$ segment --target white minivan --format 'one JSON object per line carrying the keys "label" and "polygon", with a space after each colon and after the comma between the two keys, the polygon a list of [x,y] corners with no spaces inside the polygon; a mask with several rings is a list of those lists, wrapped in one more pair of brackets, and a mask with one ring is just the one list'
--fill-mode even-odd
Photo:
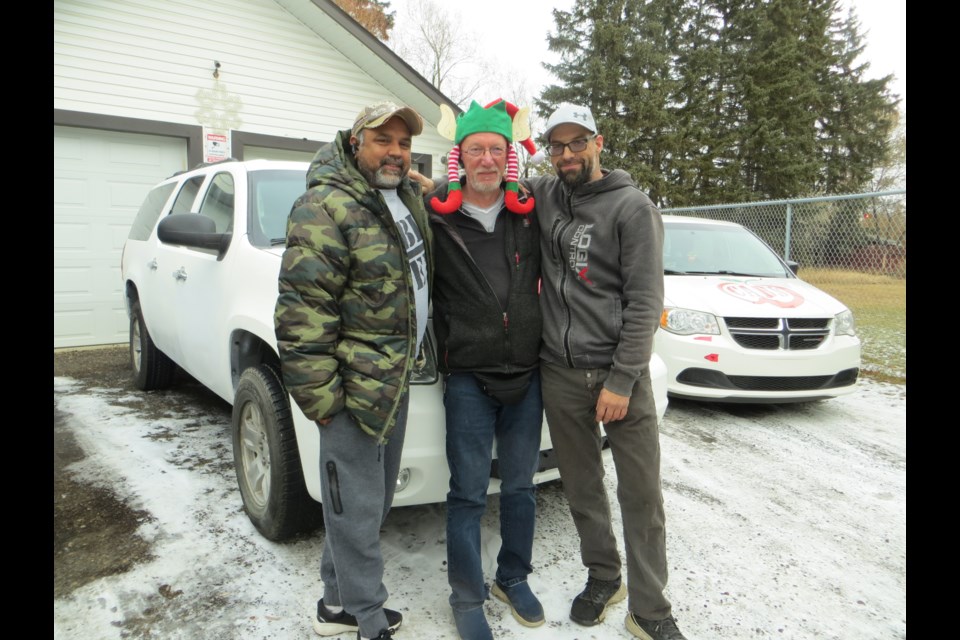
{"label": "white minivan", "polygon": [[797,264],[784,262],[760,237],[736,223],[664,214],[665,306],[654,346],[668,368],[667,393],[674,398],[746,403],[811,401],[839,396],[855,390],[860,364],[860,342],[855,332],[853,314],[844,304],[796,276]]}

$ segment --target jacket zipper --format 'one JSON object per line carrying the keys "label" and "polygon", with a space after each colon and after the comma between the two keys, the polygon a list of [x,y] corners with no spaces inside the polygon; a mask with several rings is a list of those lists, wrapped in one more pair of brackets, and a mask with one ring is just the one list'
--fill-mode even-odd
{"label": "jacket zipper", "polygon": [[570,338],[572,318],[566,292],[566,285],[569,269],[566,263],[561,240],[564,232],[573,222],[572,193],[567,196],[567,211],[570,217],[566,222],[561,222],[559,218],[554,223],[554,249],[560,254],[554,256],[559,259],[560,266],[560,278],[557,292],[565,310],[565,327],[563,331],[562,342],[565,353],[563,354],[568,367],[573,368],[574,364],[572,356]]}
{"label": "jacket zipper", "polygon": [[[509,362],[509,355],[511,351],[509,344],[509,319],[508,312],[496,294],[491,284],[473,258],[456,229],[445,220],[440,218],[443,227],[473,265],[476,271],[486,285],[501,312],[505,339],[505,351],[503,355],[505,360]],[[516,232],[508,217],[503,222],[510,226],[509,231],[513,233],[515,247],[514,258],[516,271],[519,272],[520,264],[519,243],[516,237]],[[508,299],[515,286],[515,282],[511,280],[508,289]],[[460,212],[467,216],[461,208]]]}

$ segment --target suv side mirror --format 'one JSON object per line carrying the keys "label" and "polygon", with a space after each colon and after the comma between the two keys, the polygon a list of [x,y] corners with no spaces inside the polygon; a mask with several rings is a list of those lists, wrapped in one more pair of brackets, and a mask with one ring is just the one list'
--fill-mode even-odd
{"label": "suv side mirror", "polygon": [[795,274],[793,275],[798,275],[799,267],[799,262],[791,260],[786,260],[786,264],[790,270]]}
{"label": "suv side mirror", "polygon": [[218,233],[214,221],[208,217],[194,213],[169,214],[160,222],[157,228],[157,236],[161,242],[201,249],[217,251],[218,258],[223,256],[229,246],[232,239],[232,232]]}

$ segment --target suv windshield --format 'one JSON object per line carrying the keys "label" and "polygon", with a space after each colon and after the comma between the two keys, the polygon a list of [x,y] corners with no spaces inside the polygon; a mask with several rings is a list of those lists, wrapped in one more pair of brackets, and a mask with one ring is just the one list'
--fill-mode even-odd
{"label": "suv windshield", "polygon": [[263,170],[250,172],[249,177],[249,198],[250,206],[248,226],[250,241],[254,246],[267,246],[285,243],[287,218],[294,202],[305,190],[305,175],[303,171],[295,170]]}
{"label": "suv windshield", "polygon": [[692,275],[715,274],[767,277],[794,277],[792,273],[766,244],[746,228],[692,224],[671,224],[665,219],[664,260],[664,270],[667,275]]}

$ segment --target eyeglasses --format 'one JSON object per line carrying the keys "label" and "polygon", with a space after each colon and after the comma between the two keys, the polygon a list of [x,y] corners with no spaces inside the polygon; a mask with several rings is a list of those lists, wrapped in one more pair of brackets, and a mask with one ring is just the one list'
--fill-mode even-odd
{"label": "eyeglasses", "polygon": [[471,157],[476,158],[482,157],[488,151],[493,158],[500,158],[504,156],[506,152],[505,147],[492,147],[488,149],[480,147],[471,147],[463,150],[463,153]]}
{"label": "eyeglasses", "polygon": [[566,143],[551,143],[547,145],[547,150],[550,156],[559,156],[563,154],[565,148],[569,147],[570,151],[574,153],[578,153],[584,151],[587,147],[589,141],[597,137],[595,133],[594,135],[584,138],[576,139]]}

